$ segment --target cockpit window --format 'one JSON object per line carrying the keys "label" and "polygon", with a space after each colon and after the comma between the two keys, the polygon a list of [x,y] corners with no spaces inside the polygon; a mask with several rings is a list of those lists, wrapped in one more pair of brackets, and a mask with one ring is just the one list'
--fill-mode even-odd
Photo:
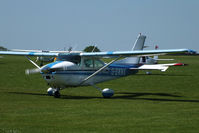
{"label": "cockpit window", "polygon": [[95,68],[100,68],[104,66],[104,62],[100,61],[102,60],[95,59],[94,62]]}
{"label": "cockpit window", "polygon": [[86,68],[93,68],[94,67],[93,60],[91,59],[85,59],[84,62]]}
{"label": "cockpit window", "polygon": [[58,58],[57,56],[57,61],[69,61],[74,63],[78,65],[78,63],[79,65],[81,61],[81,57],[78,55],[71,55],[59,54]]}
{"label": "cockpit window", "polygon": [[102,60],[89,58],[88,59],[84,59],[83,65],[84,63],[85,68],[92,68],[92,69],[96,68],[100,68],[104,66],[104,62],[100,61]]}

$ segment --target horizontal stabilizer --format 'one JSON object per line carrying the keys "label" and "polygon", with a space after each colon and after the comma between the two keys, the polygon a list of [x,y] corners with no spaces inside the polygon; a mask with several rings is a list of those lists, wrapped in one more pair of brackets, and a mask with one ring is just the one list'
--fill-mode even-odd
{"label": "horizontal stabilizer", "polygon": [[136,70],[134,69],[139,70],[159,70],[164,72],[165,71],[170,67],[168,66],[179,66],[179,63],[171,63],[169,64],[160,64],[146,65],[147,64],[143,65],[142,65],[137,68],[129,68],[132,70]]}
{"label": "horizontal stabilizer", "polygon": [[131,68],[133,71],[133,69],[140,70],[155,70],[166,71],[168,68],[168,66],[161,65],[157,64],[159,65],[156,64],[154,65],[143,65],[137,68]]}
{"label": "horizontal stabilizer", "polygon": [[173,61],[175,59],[156,59],[154,60],[161,61]]}

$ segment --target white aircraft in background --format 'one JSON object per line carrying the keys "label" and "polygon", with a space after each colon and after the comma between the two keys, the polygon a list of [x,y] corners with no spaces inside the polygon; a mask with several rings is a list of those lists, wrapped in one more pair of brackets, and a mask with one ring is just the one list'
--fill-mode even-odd
{"label": "white aircraft in background", "polygon": [[[133,62],[137,62],[139,59],[139,64],[145,64],[145,66],[148,65],[158,64],[158,61],[171,61],[175,59],[160,59],[159,60],[158,55],[154,55],[153,58],[150,56],[143,56],[139,58],[135,57],[129,57],[123,60],[118,61],[117,63],[121,63],[120,64],[124,62],[126,63],[128,62],[132,63]],[[132,51],[141,50],[142,50],[145,48],[149,46],[144,46],[146,38],[146,36],[142,35],[141,36],[141,32],[138,36],[136,41],[133,46]],[[181,66],[184,64],[182,63],[168,63],[170,64],[166,64],[164,65],[171,66]],[[155,47],[155,50],[159,49],[158,48],[157,44]]]}
{"label": "white aircraft in background", "polygon": [[[57,98],[60,97],[60,90],[71,86],[75,87],[80,86],[92,86],[98,89],[102,94],[104,98],[110,97],[114,95],[114,91],[108,88],[102,89],[96,86],[97,83],[99,83],[111,80],[130,75],[135,74],[140,70],[157,70],[166,71],[170,65],[166,64],[154,64],[150,65],[146,64],[139,64],[140,57],[145,56],[161,55],[179,53],[183,53],[193,51],[186,49],[179,49],[157,50],[138,50],[143,48],[146,36],[139,35],[137,40],[136,40],[134,48],[130,51],[118,51],[112,52],[114,51],[102,52],[90,52],[84,53],[86,52],[74,53],[60,53],[54,52],[56,53],[36,52],[22,52],[4,51],[0,51],[0,55],[19,55],[26,56],[31,63],[36,66],[36,69],[26,70],[26,74],[40,73],[45,81],[47,82],[50,87],[47,91],[49,95],[53,95]],[[45,65],[41,67],[34,62],[27,56],[56,57],[57,59],[56,61]],[[104,57],[113,57],[113,60],[108,63],[105,63],[100,59]]]}
{"label": "white aircraft in background", "polygon": [[[156,55],[152,57],[150,56],[142,56],[140,59],[140,64],[158,64],[158,61],[172,61],[175,59],[159,59],[158,55]],[[184,66],[187,64],[181,63],[170,63],[166,65],[173,66]],[[150,71],[146,71],[146,74],[152,74],[152,72]],[[155,49],[156,50],[159,48],[156,44]]]}
{"label": "white aircraft in background", "polygon": [[[140,59],[140,63],[145,64],[157,64],[158,62],[159,61],[172,61],[175,59],[159,59],[158,56],[159,55],[155,55],[154,57],[153,55],[153,58],[149,56],[144,56],[141,58]],[[159,48],[157,44],[155,47],[155,51],[156,50]]]}

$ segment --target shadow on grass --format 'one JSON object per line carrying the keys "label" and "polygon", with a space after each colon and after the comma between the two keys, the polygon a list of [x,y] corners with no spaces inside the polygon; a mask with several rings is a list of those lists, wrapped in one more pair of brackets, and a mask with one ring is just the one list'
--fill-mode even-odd
{"label": "shadow on grass", "polygon": [[[119,92],[115,94],[125,94],[125,95],[113,97],[113,99],[125,99],[140,100],[156,101],[162,101],[177,102],[194,102],[198,103],[197,102],[199,103],[199,100],[194,100],[178,99],[173,99],[176,98],[183,97],[181,96],[172,94],[164,93],[135,93],[123,92]],[[166,97],[168,98],[138,98],[142,96],[157,96],[162,97]],[[169,98],[167,97],[171,97],[172,98]]]}
{"label": "shadow on grass", "polygon": [[188,76],[186,77],[191,76],[193,75],[185,75],[181,74],[183,75],[175,74],[152,74],[154,73],[147,75],[149,74],[136,74],[136,76],[141,76],[145,75],[146,77],[146,75],[151,76],[180,76],[178,77],[182,76],[186,76],[184,77]]}
{"label": "shadow on grass", "polygon": [[152,97],[152,95],[157,96],[163,96],[176,97],[183,97],[181,96],[172,94],[164,93],[148,93],[142,92],[144,93],[139,92],[135,93],[127,92],[117,92],[114,94],[121,94],[130,95],[132,97],[147,96],[151,95]]}
{"label": "shadow on grass", "polygon": [[44,96],[50,96],[48,94],[36,93],[22,92],[7,92],[11,94],[16,94],[27,95],[31,95]]}
{"label": "shadow on grass", "polygon": [[[199,100],[193,100],[179,99],[175,99],[173,98],[178,98],[183,96],[173,95],[175,94],[161,93],[141,93],[137,92],[139,93],[123,92],[117,92],[116,95],[110,98],[104,98],[109,100],[116,99],[120,99],[137,100],[142,100],[153,101],[157,101],[162,102],[160,101],[175,102],[188,102],[199,103]],[[104,99],[103,97],[89,96],[77,96],[65,95],[61,95],[60,99],[68,99],[77,100],[94,99]],[[7,92],[13,94],[27,95],[44,96],[50,96],[47,94],[35,93],[19,92]],[[168,97],[166,98],[143,98],[140,96],[151,96]],[[122,96],[117,96],[117,94],[121,95]],[[170,97],[172,98],[167,98]],[[140,97],[142,98],[139,98]]]}

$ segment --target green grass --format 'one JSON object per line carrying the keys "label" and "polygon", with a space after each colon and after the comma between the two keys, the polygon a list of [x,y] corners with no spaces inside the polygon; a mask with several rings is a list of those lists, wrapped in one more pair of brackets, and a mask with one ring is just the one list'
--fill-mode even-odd
{"label": "green grass", "polygon": [[24,70],[28,68],[35,68],[32,64],[28,62],[25,57],[13,56],[5,56],[0,61],[0,133],[6,133],[49,132],[70,132],[74,133],[78,132],[107,133],[112,132],[157,133],[197,133],[199,130],[199,88],[199,56],[178,56],[164,57],[167,58],[176,58],[175,62],[182,62],[190,65],[183,67],[172,67],[166,72],[153,71],[153,75],[145,75],[145,72],[139,72],[138,74],[99,84],[98,85],[99,87],[104,88],[108,87],[114,89],[116,94],[110,99],[106,99],[102,98],[100,93],[93,87],[85,87],[69,88],[61,91],[62,96],[59,100],[46,95],[46,91],[48,87],[45,82],[39,74],[28,76],[24,74]]}

